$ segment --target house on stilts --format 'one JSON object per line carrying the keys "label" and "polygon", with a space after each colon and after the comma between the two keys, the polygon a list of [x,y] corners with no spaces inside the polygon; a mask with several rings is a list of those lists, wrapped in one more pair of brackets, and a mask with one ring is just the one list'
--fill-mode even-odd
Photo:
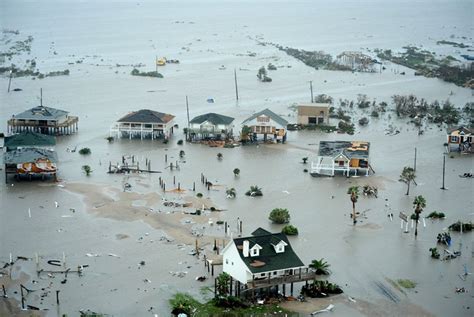
{"label": "house on stilts", "polygon": [[5,137],[4,144],[5,151],[4,155],[5,173],[5,182],[8,183],[8,174],[13,174],[17,180],[39,178],[44,179],[51,176],[56,180],[57,170],[57,163],[58,159],[54,147],[56,143],[55,137],[48,135],[31,132],[24,132],[14,135]]}
{"label": "house on stilts", "polygon": [[287,128],[288,122],[280,116],[276,114],[268,108],[254,114],[248,118],[242,123],[244,126],[242,130],[242,139],[245,140],[254,142],[257,141],[258,135],[263,135],[263,141],[273,140],[275,142],[280,142],[285,143],[287,136]]}
{"label": "house on stilts", "polygon": [[189,122],[188,135],[190,140],[201,139],[218,139],[216,140],[232,138],[233,132],[233,124],[234,118],[215,113],[209,113],[201,115],[194,118]]}
{"label": "house on stilts", "polygon": [[77,132],[78,128],[78,116],[69,116],[69,112],[41,105],[12,116],[7,122],[7,130],[9,134],[24,132],[34,132],[53,135],[68,135]]}
{"label": "house on stilts", "polygon": [[335,176],[336,173],[340,173],[349,177],[352,171],[354,175],[363,174],[368,176],[370,172],[374,172],[370,164],[369,157],[370,142],[361,141],[320,141],[319,146],[319,153],[316,161],[311,163],[311,169],[310,174],[313,176]]}
{"label": "house on stilts", "polygon": [[470,153],[474,152],[472,145],[473,133],[474,128],[469,128],[462,126],[454,128],[448,129],[447,134],[447,138],[448,150],[450,153],[453,148],[457,151],[464,153]]}
{"label": "house on stilts", "polygon": [[295,283],[313,280],[316,276],[314,272],[304,265],[292,248],[285,234],[281,233],[272,233],[261,228],[257,228],[250,236],[237,238],[230,241],[222,251],[223,257],[223,272],[229,274],[231,278],[230,294],[234,294],[237,296],[250,296],[260,292],[264,292],[274,290],[278,291],[281,285],[281,292],[286,296],[286,285],[290,286],[289,294],[293,296],[294,286]]}
{"label": "house on stilts", "polygon": [[132,112],[124,116],[112,125],[110,129],[110,136],[114,136],[118,138],[138,138],[142,139],[147,138],[155,139],[158,138],[169,139],[173,133],[174,121],[175,116],[147,109],[143,109],[138,111]]}

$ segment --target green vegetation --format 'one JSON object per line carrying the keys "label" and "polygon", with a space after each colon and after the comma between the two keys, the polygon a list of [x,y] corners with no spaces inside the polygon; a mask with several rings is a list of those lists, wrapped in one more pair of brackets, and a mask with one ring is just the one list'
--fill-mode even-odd
{"label": "green vegetation", "polygon": [[353,222],[354,226],[357,222],[356,217],[355,204],[357,203],[359,192],[359,186],[352,186],[348,188],[347,194],[351,195],[350,196],[350,199],[352,203],[353,208],[353,212],[351,215]]}
{"label": "green vegetation", "polygon": [[339,121],[338,126],[338,130],[341,132],[346,133],[350,135],[353,135],[355,131],[355,129],[354,124],[348,123],[344,121]]}
{"label": "green vegetation", "polygon": [[369,121],[367,117],[361,117],[363,118],[359,119],[358,124],[359,122],[359,125],[363,126],[368,125]]}
{"label": "green vegetation", "polygon": [[420,214],[426,206],[426,200],[423,196],[419,195],[420,196],[416,196],[413,202],[413,205],[415,213],[415,237],[417,236],[418,232],[417,230],[419,217]]}
{"label": "green vegetation", "polygon": [[329,271],[330,264],[329,264],[322,258],[319,260],[313,260],[309,266],[309,267],[313,269],[317,275],[329,275],[330,273],[330,269]]}
{"label": "green vegetation", "polygon": [[316,69],[338,70],[343,71],[352,71],[351,67],[339,64],[333,61],[332,56],[322,51],[308,51],[302,50],[286,47],[279,45],[275,45],[278,49],[299,60],[308,66],[312,67]]}
{"label": "green vegetation", "polygon": [[[377,56],[381,59],[389,60],[393,62],[415,70],[415,75],[422,75],[426,77],[434,77],[439,78],[445,81],[453,83],[459,86],[472,87],[472,78],[474,78],[474,69],[471,67],[464,67],[461,65],[451,66],[453,59],[452,57],[440,58],[436,58],[435,54],[425,50],[412,46],[404,47],[405,51],[399,54],[393,55],[391,50],[376,50]],[[438,41],[443,44],[448,43],[447,41]],[[450,44],[456,42],[449,42]]]}
{"label": "green vegetation", "polygon": [[80,317],[106,317],[107,315],[105,314],[93,312],[89,310],[85,311],[80,311]]}
{"label": "green vegetation", "polygon": [[262,82],[272,82],[272,80],[271,78],[267,76],[267,72],[264,66],[262,66],[258,71],[257,75],[258,79]]}
{"label": "green vegetation", "polygon": [[435,246],[434,248],[430,248],[429,250],[431,253],[431,257],[435,259],[439,259],[440,257],[440,255],[438,250]]}
{"label": "green vegetation", "polygon": [[430,213],[427,217],[428,218],[439,219],[443,219],[445,218],[445,214],[442,212],[441,212],[434,211]]}
{"label": "green vegetation", "polygon": [[392,101],[395,106],[395,111],[398,117],[402,118],[407,117],[414,119],[414,123],[419,123],[419,120],[426,118],[429,122],[438,123],[445,123],[449,125],[457,124],[463,114],[466,115],[470,111],[468,103],[466,106],[468,110],[462,113],[448,100],[444,101],[443,104],[436,100],[430,104],[424,99],[419,99],[413,95],[404,96],[402,95],[392,95]]}
{"label": "green vegetation", "polygon": [[236,192],[235,188],[231,188],[226,190],[226,194],[228,198],[235,198],[236,196]]}
{"label": "green vegetation", "polygon": [[177,141],[177,145],[183,145],[184,141],[181,139]]}
{"label": "green vegetation", "polygon": [[274,223],[278,224],[282,224],[289,223],[290,217],[289,212],[287,209],[281,208],[275,208],[270,212],[269,219],[270,220]]}
{"label": "green vegetation", "polygon": [[301,294],[308,296],[312,298],[318,298],[327,297],[331,294],[339,294],[343,293],[342,289],[336,284],[330,283],[325,280],[316,280],[316,279],[311,282],[303,286],[301,290]]}
{"label": "green vegetation", "polygon": [[222,153],[218,153],[217,156],[218,160],[222,160],[223,158],[223,154]]}
{"label": "green vegetation", "polygon": [[297,227],[296,227],[292,225],[287,225],[282,229],[282,233],[286,235],[298,235],[299,232],[298,231]]}
{"label": "green vegetation", "polygon": [[188,294],[182,293],[177,293],[169,300],[173,315],[177,315],[180,313],[184,313],[189,316],[196,317],[223,316],[230,316],[229,309],[232,309],[231,316],[274,316],[281,317],[290,313],[289,311],[282,308],[278,304],[259,305],[255,305],[242,302],[239,298],[231,296],[220,296],[205,303],[201,303]]}
{"label": "green vegetation", "polygon": [[474,224],[471,222],[464,222],[458,221],[458,222],[451,224],[448,228],[449,230],[454,231],[461,231],[461,227],[462,229],[462,231],[465,232],[470,231],[474,229]]}
{"label": "green vegetation", "polygon": [[185,155],[185,151],[184,150],[180,150],[179,155],[180,158],[183,158]]}
{"label": "green vegetation", "polygon": [[308,157],[303,157],[302,160],[303,164],[307,164]]}
{"label": "green vegetation", "polygon": [[91,154],[91,152],[90,148],[89,148],[85,147],[87,148],[82,148],[79,150],[79,154],[83,155],[87,155]]}
{"label": "green vegetation", "polygon": [[110,143],[114,141],[114,137],[110,136],[105,139]]}
{"label": "green vegetation", "polygon": [[145,72],[141,72],[137,69],[135,68],[131,71],[131,75],[134,76],[152,77],[159,78],[163,78],[163,75],[160,73],[156,71]]}
{"label": "green vegetation", "polygon": [[410,185],[413,181],[414,182],[416,177],[414,168],[408,167],[404,167],[404,168],[400,176],[400,177],[399,181],[404,183],[407,184],[407,190],[406,195],[409,195]]}
{"label": "green vegetation", "polygon": [[239,176],[240,173],[240,169],[238,168],[234,168],[233,172],[234,176]]}
{"label": "green vegetation", "polygon": [[451,41],[441,40],[439,41],[437,41],[436,44],[441,45],[450,45],[454,47],[462,48],[466,48],[470,46],[463,43],[459,43]]}
{"label": "green vegetation", "polygon": [[203,194],[202,193],[198,193],[197,192],[196,197],[201,198],[203,197]]}
{"label": "green vegetation", "polygon": [[245,195],[254,197],[255,196],[263,196],[262,189],[257,186],[258,185],[253,185],[255,186],[250,186],[250,188],[245,194]]}
{"label": "green vegetation", "polygon": [[416,287],[416,283],[408,279],[398,279],[397,281],[399,285],[407,289],[411,289]]}
{"label": "green vegetation", "polygon": [[269,63],[267,67],[268,70],[273,70],[271,71],[276,70],[277,70],[277,67],[271,63]]}
{"label": "green vegetation", "polygon": [[87,176],[89,176],[92,172],[92,170],[90,166],[88,165],[84,165],[83,164],[82,169],[86,175]]}

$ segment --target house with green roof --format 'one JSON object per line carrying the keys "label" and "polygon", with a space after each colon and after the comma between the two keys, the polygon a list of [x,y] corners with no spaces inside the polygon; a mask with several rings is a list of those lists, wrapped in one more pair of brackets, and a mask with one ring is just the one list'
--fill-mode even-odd
{"label": "house with green roof", "polygon": [[280,142],[285,143],[287,136],[287,128],[288,122],[280,116],[275,113],[268,108],[254,114],[242,122],[244,126],[242,130],[242,139],[249,141],[257,141],[259,136],[263,136],[264,141],[272,140],[275,142]]}
{"label": "house with green roof", "polygon": [[207,139],[215,139],[228,138],[232,136],[233,132],[233,124],[234,118],[219,114],[215,113],[208,113],[194,117],[189,123],[189,135],[191,140],[196,138]]}
{"label": "house with green roof", "polygon": [[8,152],[20,148],[36,148],[53,149],[56,144],[56,141],[54,136],[47,135],[34,132],[24,132],[5,137],[4,142],[4,146]]}
{"label": "house with green roof", "polygon": [[157,111],[146,109],[140,110],[128,113],[113,124],[110,129],[110,136],[116,136],[117,138],[128,137],[129,139],[136,138],[152,138],[150,139],[161,138],[168,139],[173,134],[174,120],[175,116]]}
{"label": "house with green roof", "polygon": [[24,178],[32,179],[34,177],[39,177],[43,179],[47,176],[53,176],[56,180],[58,156],[56,152],[50,149],[38,148],[32,148],[29,147],[25,148],[18,148],[4,153],[5,175],[5,182],[7,183],[8,179],[7,178],[8,174],[14,174],[17,179]]}
{"label": "house with green roof", "polygon": [[286,235],[282,233],[272,233],[259,227],[250,236],[237,238],[230,241],[222,251],[223,257],[223,271],[230,275],[234,281],[235,280],[242,284],[246,289],[255,289],[263,287],[274,286],[280,284],[297,282],[312,279],[314,276],[307,268],[295,252],[292,247]]}

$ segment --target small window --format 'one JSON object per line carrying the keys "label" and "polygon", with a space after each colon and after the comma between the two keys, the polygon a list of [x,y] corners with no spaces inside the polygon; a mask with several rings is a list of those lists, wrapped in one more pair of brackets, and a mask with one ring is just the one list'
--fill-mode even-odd
{"label": "small window", "polygon": [[317,118],[315,117],[308,117],[308,124],[317,124]]}
{"label": "small window", "polygon": [[275,271],[274,270],[273,275],[276,275],[277,273],[277,271]]}
{"label": "small window", "polygon": [[229,264],[229,262],[227,258],[226,260],[226,264]]}
{"label": "small window", "polygon": [[456,136],[451,136],[451,142],[458,142],[458,137]]}

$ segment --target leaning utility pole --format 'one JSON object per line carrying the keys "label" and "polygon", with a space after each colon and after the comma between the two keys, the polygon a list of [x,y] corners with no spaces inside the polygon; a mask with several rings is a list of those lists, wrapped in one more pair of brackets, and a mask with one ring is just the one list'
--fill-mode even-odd
{"label": "leaning utility pole", "polygon": [[311,99],[311,103],[315,102],[314,101],[313,94],[313,90],[312,81],[309,81],[310,85]]}
{"label": "leaning utility pole", "polygon": [[237,78],[236,74],[236,70],[234,67],[234,76],[235,88],[236,98],[237,102],[239,100],[238,89]]}

